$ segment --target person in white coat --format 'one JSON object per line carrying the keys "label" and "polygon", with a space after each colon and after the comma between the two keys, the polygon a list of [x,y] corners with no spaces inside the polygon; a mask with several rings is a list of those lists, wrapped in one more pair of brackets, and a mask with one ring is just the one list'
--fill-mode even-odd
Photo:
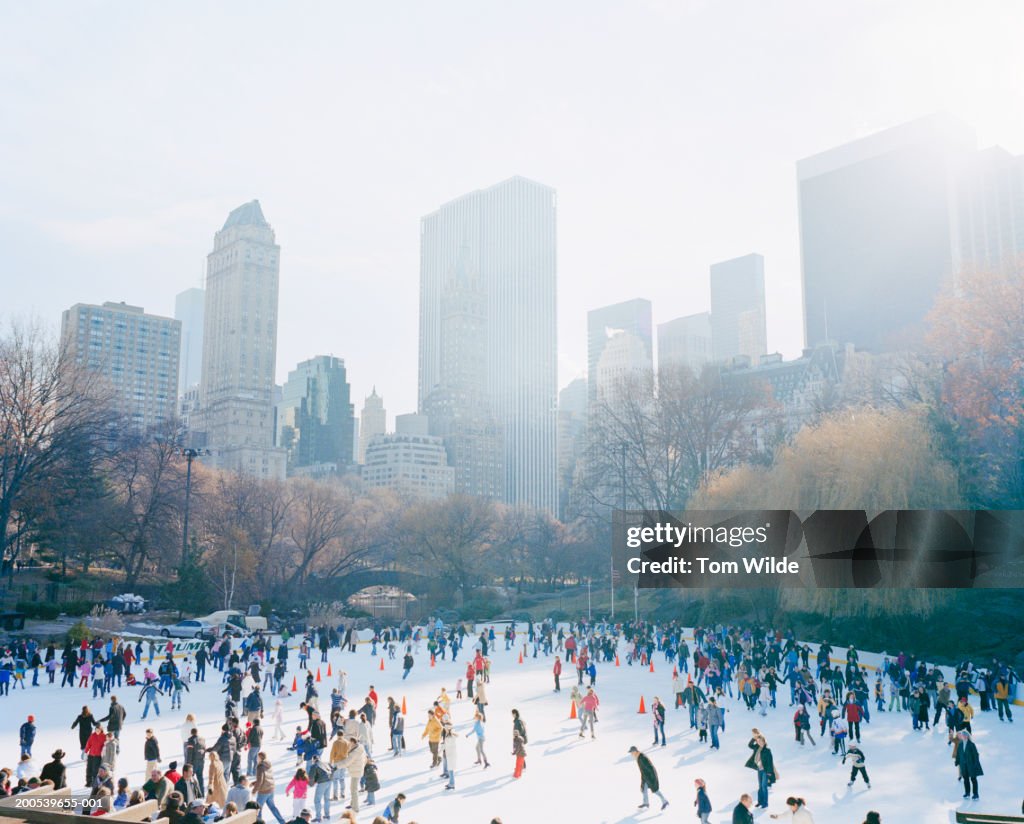
{"label": "person in white coat", "polygon": [[283,703],[280,697],[276,698],[272,714],[272,718],[274,725],[274,740],[284,740],[285,736],[283,729]]}
{"label": "person in white coat", "polygon": [[337,765],[341,769],[347,770],[350,780],[350,797],[351,801],[350,808],[355,812],[359,812],[359,786],[366,764],[367,756],[364,749],[355,738],[349,738],[349,754]]}
{"label": "person in white coat", "polygon": [[457,767],[457,736],[450,725],[446,725],[443,730],[442,746],[447,765],[447,771],[448,782],[445,786],[445,790],[455,790],[455,779]]}
{"label": "person in white coat", "polygon": [[815,824],[814,819],[810,812],[806,807],[806,803],[804,799],[790,796],[786,802],[788,808],[787,812],[770,815],[771,819],[779,819],[794,822],[794,824]]}

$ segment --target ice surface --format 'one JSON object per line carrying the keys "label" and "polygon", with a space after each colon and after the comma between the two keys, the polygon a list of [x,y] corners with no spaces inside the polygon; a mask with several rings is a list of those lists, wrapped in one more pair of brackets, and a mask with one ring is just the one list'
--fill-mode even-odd
{"label": "ice surface", "polygon": [[[783,812],[786,795],[804,796],[818,824],[861,824],[868,809],[880,811],[885,824],[952,823],[955,809],[1019,814],[1021,806],[1020,752],[1024,751],[1024,719],[1013,725],[1000,723],[995,712],[977,714],[973,728],[985,775],[980,779],[981,801],[964,803],[942,723],[939,731],[914,732],[908,712],[875,714],[863,728],[863,744],[873,788],[847,788],[849,773],[830,752],[828,736],[813,748],[795,743],[786,688],[779,692],[780,706],[765,717],[747,711],[742,702],[727,699],[726,729],[718,752],[709,750],[688,727],[686,709],[672,710],[671,665],[656,653],[655,672],[625,663],[625,646],[620,646],[622,666],[599,664],[596,689],[601,701],[596,740],[578,738],[578,722],[569,720],[571,685],[577,680],[570,664],[563,673],[561,694],[553,694],[552,657],[517,659],[523,644],[506,653],[499,629],[488,693],[486,750],[492,766],[486,771],[474,764],[474,739],[460,738],[455,792],[446,792],[420,736],[426,711],[444,685],[453,699],[452,714],[461,735],[468,733],[474,711],[469,699],[454,700],[457,679],[464,676],[469,643],[455,663],[440,660],[431,669],[424,644],[408,681],[401,682],[401,652],[381,671],[367,644],[354,653],[329,652],[335,678],[329,679],[316,651],[311,669],[321,668],[320,705],[325,709],[339,669],[348,672],[350,708],[359,706],[372,683],[381,699],[374,735],[381,785],[375,807],[362,809],[358,820],[370,822],[399,791],[409,797],[400,820],[422,824],[487,823],[496,815],[504,822],[568,822],[695,821],[693,779],[704,778],[713,807],[712,823],[728,822],[741,792],[756,796],[756,774],[744,766],[751,727],[765,732],[781,776],[770,795],[770,812]],[[68,783],[75,789],[84,784],[84,764],[80,761],[77,734],[69,727],[85,703],[98,718],[106,714],[108,699],[92,699],[91,690],[44,685],[0,697],[2,710],[0,764],[14,768],[18,757],[17,729],[28,714],[35,714],[38,730],[33,759],[37,772],[58,746],[67,751]],[[224,715],[221,676],[211,669],[204,684],[193,684],[180,711],[171,712],[169,699],[161,699],[162,715],[142,721],[137,688],[122,687],[114,691],[129,712],[116,771],[135,787],[143,783],[143,730],[154,728],[164,760],[181,759],[180,727],[187,712],[195,714],[208,745],[212,745]],[[639,773],[627,749],[635,744],[651,756],[671,806],[662,814],[654,798],[650,810],[640,811]],[[394,760],[387,748],[386,697],[408,702],[405,755]],[[282,795],[296,763],[285,742],[267,746],[277,779],[279,809],[290,819],[291,802]],[[527,768],[521,780],[512,779],[511,708],[519,708],[528,730]],[[668,747],[653,747],[651,714],[636,713],[642,695],[648,708],[656,694],[668,705]],[[290,735],[305,718],[299,692],[286,698],[285,733]],[[293,651],[286,684],[290,687],[298,657]],[[333,804],[332,819],[337,820],[343,805]],[[271,699],[266,699],[269,741]]]}

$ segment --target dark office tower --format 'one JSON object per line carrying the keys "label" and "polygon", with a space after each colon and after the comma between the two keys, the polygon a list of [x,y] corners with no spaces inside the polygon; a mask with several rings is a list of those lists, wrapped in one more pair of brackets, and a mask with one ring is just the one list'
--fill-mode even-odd
{"label": "dark office tower", "polygon": [[765,302],[764,258],[758,254],[747,255],[715,264],[710,267],[712,352],[715,361],[728,361],[738,356],[747,356],[754,364],[767,350]]}
{"label": "dark office tower", "polygon": [[958,175],[975,146],[973,132],[960,121],[947,115],[934,115],[907,123],[799,161],[797,165],[806,346],[811,347],[830,341],[876,352],[901,347],[919,328],[943,284],[955,270],[955,188]]}
{"label": "dark office tower", "polygon": [[331,356],[319,356],[301,363],[290,373],[282,389],[282,399],[277,405],[277,446],[288,449],[288,469],[291,474],[328,474],[344,472],[353,462],[354,407],[350,400],[350,390],[344,360]]}

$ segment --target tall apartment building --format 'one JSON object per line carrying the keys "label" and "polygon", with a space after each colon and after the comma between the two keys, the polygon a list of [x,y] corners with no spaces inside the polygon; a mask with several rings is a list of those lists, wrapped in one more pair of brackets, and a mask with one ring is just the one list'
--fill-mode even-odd
{"label": "tall apartment building", "polygon": [[447,463],[447,453],[442,439],[428,434],[429,425],[425,415],[411,414],[395,416],[396,433],[375,435],[367,445],[365,461],[361,468],[362,481],[366,487],[387,489],[422,500],[442,499],[455,491],[455,470]]}
{"label": "tall apartment building", "polygon": [[184,396],[189,389],[198,386],[201,378],[205,297],[205,291],[200,288],[191,288],[178,294],[175,299],[175,310],[174,317],[181,322],[181,345],[179,363],[179,374],[178,393],[179,397]]}
{"label": "tall apartment building", "polygon": [[370,395],[365,398],[363,407],[361,411],[359,425],[359,446],[357,460],[359,464],[365,463],[365,455],[368,444],[376,435],[384,434],[387,430],[387,416],[383,398],[377,394],[374,386]]}
{"label": "tall apartment building", "polygon": [[176,414],[181,323],[174,319],[145,313],[143,308],[122,303],[106,302],[102,305],[76,304],[62,313],[62,340],[75,363],[101,375],[110,388],[114,409],[133,431],[141,432],[175,421]]}
{"label": "tall apartment building", "polygon": [[284,479],[286,471],[286,451],[274,446],[274,379],[276,352],[280,249],[256,199],[233,210],[214,240],[214,248],[208,257],[204,319],[203,362],[200,399],[205,445],[212,450],[212,465],[255,477]]}
{"label": "tall apartment building", "polygon": [[350,400],[350,389],[344,360],[333,356],[318,356],[298,364],[290,373],[282,388],[282,397],[276,406],[277,446],[287,449],[289,473],[316,474],[343,473],[353,462],[354,407]]}
{"label": "tall apartment building", "polygon": [[713,360],[711,315],[707,311],[674,319],[658,325],[657,332],[659,369],[680,366],[687,367],[696,374],[700,373],[704,365]]}
{"label": "tall apartment building", "polygon": [[587,318],[588,342],[588,400],[593,403],[599,400],[628,374],[653,371],[652,307],[649,300],[639,298],[589,311]]}
{"label": "tall apartment building", "polygon": [[[516,176],[487,189],[472,192],[446,204],[421,220],[421,261],[419,383],[419,410],[426,411],[430,394],[443,387],[451,371],[444,363],[453,351],[466,353],[475,345],[485,354],[482,384],[473,388],[500,435],[504,501],[557,511],[556,401],[557,396],[556,273],[556,209],[554,189]],[[482,324],[472,319],[473,308],[454,324],[448,290],[458,266],[471,273],[480,296],[466,299],[483,305]],[[468,337],[466,343],[455,346],[446,344],[446,324]]]}
{"label": "tall apartment building", "polygon": [[728,361],[739,355],[748,356],[755,364],[761,356],[767,353],[767,343],[765,299],[764,258],[758,254],[749,254],[744,256],[714,264],[710,267],[712,355],[716,361]]}

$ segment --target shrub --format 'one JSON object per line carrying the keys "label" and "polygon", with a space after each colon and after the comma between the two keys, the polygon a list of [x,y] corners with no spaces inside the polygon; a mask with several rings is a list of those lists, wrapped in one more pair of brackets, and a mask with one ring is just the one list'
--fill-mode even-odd
{"label": "shrub", "polygon": [[72,645],[76,646],[80,645],[83,640],[89,640],[91,636],[90,630],[83,621],[79,621],[68,630],[67,636]]}
{"label": "shrub", "polygon": [[19,601],[16,605],[16,610],[24,613],[28,618],[46,620],[51,620],[55,619],[59,616],[61,609],[59,605],[47,602],[29,601]]}

